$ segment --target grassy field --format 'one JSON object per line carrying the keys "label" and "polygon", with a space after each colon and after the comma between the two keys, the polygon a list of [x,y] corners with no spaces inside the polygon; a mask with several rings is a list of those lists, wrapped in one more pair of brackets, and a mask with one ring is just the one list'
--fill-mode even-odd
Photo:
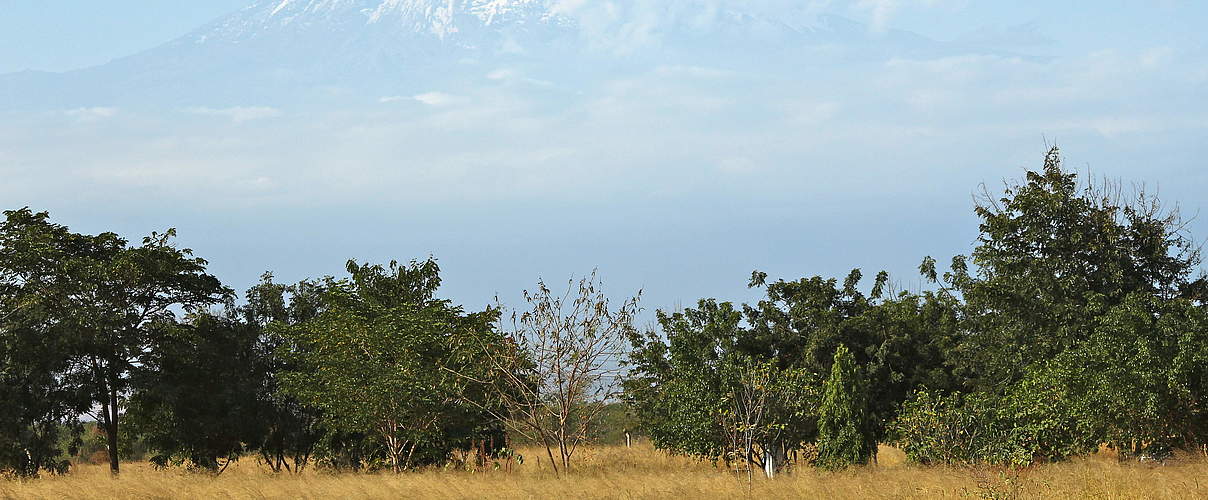
{"label": "grassy field", "polygon": [[833,473],[805,469],[770,480],[757,478],[750,487],[743,477],[691,459],[667,456],[646,446],[600,447],[583,450],[579,469],[566,477],[557,477],[531,459],[539,455],[536,449],[525,450],[530,460],[511,471],[474,472],[437,470],[404,474],[338,475],[313,471],[299,476],[272,475],[249,459],[234,465],[219,477],[175,471],[157,471],[144,464],[126,464],[120,479],[111,479],[103,465],[80,465],[71,475],[24,482],[0,481],[0,498],[29,499],[90,498],[154,499],[159,498],[414,498],[449,499],[472,498],[528,499],[533,498],[572,498],[577,500],[623,498],[1000,498],[1208,498],[1208,461],[1193,455],[1180,456],[1164,465],[1120,464],[1112,457],[1102,455],[1017,471],[977,468],[923,467],[905,464],[901,452],[883,447],[879,465]]}

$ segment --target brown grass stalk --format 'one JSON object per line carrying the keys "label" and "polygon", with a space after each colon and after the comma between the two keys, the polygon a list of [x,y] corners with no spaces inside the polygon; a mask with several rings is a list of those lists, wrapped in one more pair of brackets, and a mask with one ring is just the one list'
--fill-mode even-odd
{"label": "brown grass stalk", "polygon": [[176,470],[160,471],[145,464],[124,464],[120,478],[111,479],[104,465],[78,465],[69,475],[22,482],[0,480],[0,499],[118,498],[143,499],[176,498],[276,498],[309,499],[410,498],[433,499],[491,498],[496,499],[571,498],[578,500],[664,498],[863,498],[1005,498],[1208,498],[1208,461],[1198,455],[1180,455],[1163,465],[1118,462],[1114,457],[1104,454],[1020,470],[988,468],[924,467],[905,463],[900,451],[882,447],[878,465],[837,472],[823,472],[805,467],[770,480],[757,478],[749,491],[746,480],[712,464],[658,452],[645,443],[632,447],[585,447],[580,465],[570,475],[559,477],[537,457],[545,452],[536,448],[521,450],[528,460],[509,471],[497,470],[475,471],[436,469],[400,474],[333,474],[314,470],[300,475],[276,474],[249,458],[237,463],[219,477]]}

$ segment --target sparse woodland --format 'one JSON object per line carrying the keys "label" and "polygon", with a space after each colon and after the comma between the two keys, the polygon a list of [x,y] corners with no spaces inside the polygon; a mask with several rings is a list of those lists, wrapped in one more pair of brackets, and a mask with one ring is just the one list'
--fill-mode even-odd
{"label": "sparse woodland", "polygon": [[[166,484],[191,484],[193,475],[247,482],[256,469],[271,473],[280,496],[321,495],[338,482],[364,480],[370,495],[402,495],[445,474],[464,482],[462,496],[497,494],[505,498],[556,494],[548,482],[567,475],[631,490],[632,496],[752,494],[789,497],[841,488],[859,478],[895,486],[885,496],[931,497],[917,477],[962,477],[941,488],[986,496],[1075,496],[1129,475],[1137,463],[1187,459],[1164,474],[1185,479],[1201,473],[1208,436],[1208,284],[1201,270],[1200,248],[1176,208],[1129,184],[1081,178],[1065,168],[1055,147],[1040,167],[1001,189],[983,188],[975,208],[981,234],[966,255],[920,258],[924,290],[901,290],[885,271],[866,281],[860,269],[844,277],[774,278],[755,270],[748,285],[764,295],[754,304],[737,304],[704,298],[684,310],[654,312],[657,328],[641,328],[640,291],[605,290],[594,273],[557,287],[538,280],[522,305],[471,310],[440,296],[441,272],[434,258],[379,265],[349,261],[346,274],[278,284],[270,273],[240,296],[209,274],[205,260],[173,244],[174,229],[134,242],[112,233],[81,235],[30,208],[5,211],[0,237],[0,475],[18,481],[0,485],[2,495],[36,496],[39,482],[57,488],[81,473],[85,449],[101,447],[113,477],[161,475]],[[635,448],[600,447],[600,436],[621,428],[645,439]],[[665,488],[616,482],[624,475],[682,478]],[[1066,490],[1045,474],[1094,468]],[[232,495],[214,485],[160,494]],[[1119,482],[1160,487],[1163,480],[1152,475]],[[380,472],[374,475],[312,476],[313,471]],[[312,482],[310,493],[293,493],[288,479]],[[874,471],[886,463],[902,464],[897,477]],[[1186,486],[1157,494],[1195,496],[1198,489]]]}

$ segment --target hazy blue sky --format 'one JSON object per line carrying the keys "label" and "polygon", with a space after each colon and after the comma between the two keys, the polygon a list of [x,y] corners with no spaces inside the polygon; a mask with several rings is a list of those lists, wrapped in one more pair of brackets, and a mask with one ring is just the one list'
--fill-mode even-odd
{"label": "hazy blue sky", "polygon": [[[801,69],[802,79],[737,73],[722,66],[663,66],[612,77],[583,91],[553,76],[529,77],[522,68],[501,67],[474,81],[398,95],[367,96],[370,106],[332,112],[246,100],[235,107],[204,102],[156,110],[129,109],[106,102],[0,115],[0,206],[49,209],[57,220],[81,231],[117,230],[131,239],[171,225],[229,284],[243,289],[268,269],[286,280],[337,272],[348,257],[379,261],[437,255],[447,274],[445,293],[475,306],[498,294],[509,298],[540,276],[557,280],[598,267],[616,293],[645,287],[651,308],[691,303],[702,296],[746,299],[745,279],[756,267],[785,278],[889,269],[906,288],[918,285],[913,269],[925,254],[941,259],[968,251],[977,233],[970,202],[976,189],[1037,166],[1048,140],[1061,144],[1074,168],[1147,183],[1192,214],[1208,207],[1208,34],[1208,1],[991,2],[948,0],[812,1],[817,9],[861,21],[873,36],[892,28],[986,49],[966,55],[847,61],[840,55]],[[29,69],[60,71],[94,65],[164,43],[249,3],[245,0],[168,1],[0,0],[0,73]],[[1208,221],[1191,226],[1200,238],[1208,236]]]}
{"label": "hazy blue sky", "polygon": [[29,69],[53,71],[61,71],[99,64],[162,44],[222,15],[246,5],[246,0],[173,1],[157,0],[2,0],[0,6],[0,73]]}

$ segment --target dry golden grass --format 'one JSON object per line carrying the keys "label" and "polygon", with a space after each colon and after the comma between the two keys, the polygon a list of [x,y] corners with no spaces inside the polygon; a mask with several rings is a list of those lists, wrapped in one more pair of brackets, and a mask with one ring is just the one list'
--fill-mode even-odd
{"label": "dry golden grass", "polygon": [[580,500],[615,498],[828,498],[1208,498],[1208,461],[1188,455],[1164,465],[1120,464],[1113,458],[1103,455],[1015,472],[999,470],[905,465],[901,451],[883,447],[878,465],[832,473],[805,469],[770,480],[756,478],[750,488],[743,477],[688,458],[668,456],[644,445],[632,448],[600,447],[583,450],[577,471],[559,478],[534,460],[540,453],[535,449],[523,450],[529,461],[510,472],[475,472],[440,470],[394,475],[390,474],[340,475],[313,471],[299,476],[271,474],[250,460],[236,464],[219,477],[176,471],[157,471],[144,464],[126,464],[120,478],[111,480],[104,465],[81,465],[69,475],[24,482],[0,481],[0,498],[41,499],[80,498],[119,498],[142,499],[175,498],[422,498],[441,499],[484,498],[514,499],[569,498]]}

